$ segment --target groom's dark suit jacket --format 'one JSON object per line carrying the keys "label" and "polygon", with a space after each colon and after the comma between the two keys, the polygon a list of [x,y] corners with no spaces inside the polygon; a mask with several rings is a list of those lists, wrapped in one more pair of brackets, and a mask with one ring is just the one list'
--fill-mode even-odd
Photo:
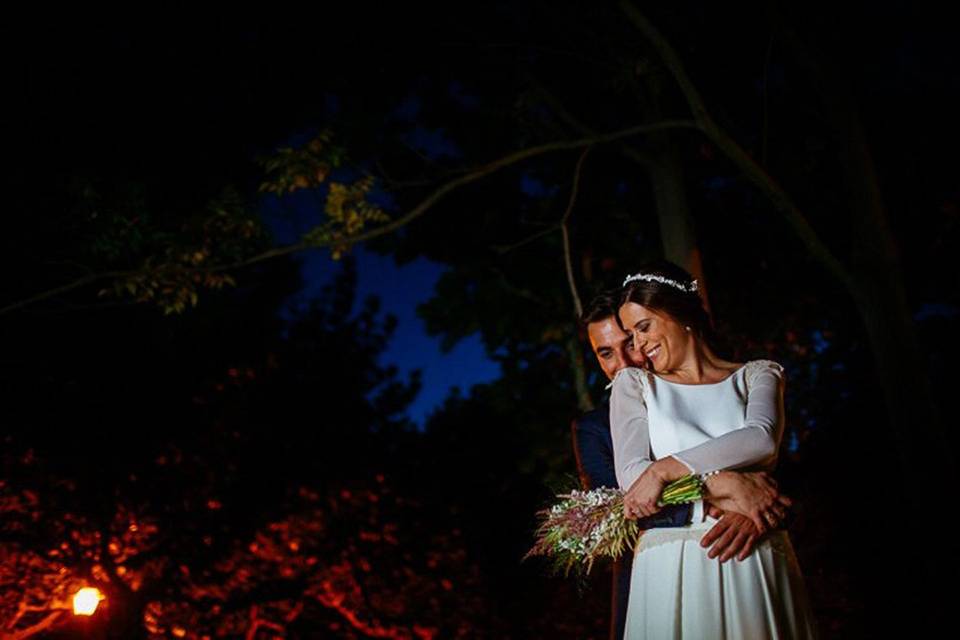
{"label": "groom's dark suit jacket", "polygon": [[[610,432],[608,399],[597,408],[572,422],[573,444],[581,483],[585,490],[601,487],[618,487],[615,473],[612,438]],[[613,564],[613,581],[610,640],[621,640],[623,636],[632,567],[632,555],[629,551]],[[692,511],[691,503],[664,507],[654,515],[639,519],[640,528],[684,526],[690,522]]]}

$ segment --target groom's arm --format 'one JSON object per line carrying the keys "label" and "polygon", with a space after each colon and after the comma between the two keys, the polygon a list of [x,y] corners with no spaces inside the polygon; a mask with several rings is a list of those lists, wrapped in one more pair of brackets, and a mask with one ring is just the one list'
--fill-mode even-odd
{"label": "groom's arm", "polygon": [[[618,488],[615,472],[612,441],[609,428],[609,414],[606,406],[602,406],[598,409],[587,413],[580,418],[573,421],[571,427],[574,452],[581,484],[585,490],[601,487]],[[691,522],[693,504],[667,505],[651,516],[637,519],[641,529],[683,526]]]}

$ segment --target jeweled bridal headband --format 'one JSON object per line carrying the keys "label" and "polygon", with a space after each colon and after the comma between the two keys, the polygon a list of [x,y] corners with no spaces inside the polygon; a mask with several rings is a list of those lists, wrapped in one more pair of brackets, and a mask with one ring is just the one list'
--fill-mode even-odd
{"label": "jeweled bridal headband", "polygon": [[698,283],[697,279],[693,279],[689,285],[685,285],[675,280],[654,274],[650,274],[636,273],[638,274],[628,275],[625,279],[622,286],[626,286],[629,282],[641,280],[650,281],[657,281],[674,287],[687,292],[694,292],[698,290]]}

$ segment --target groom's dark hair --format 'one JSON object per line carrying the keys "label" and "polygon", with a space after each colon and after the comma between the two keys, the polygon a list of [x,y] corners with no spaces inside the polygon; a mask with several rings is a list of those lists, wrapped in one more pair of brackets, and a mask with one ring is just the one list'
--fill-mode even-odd
{"label": "groom's dark hair", "polygon": [[620,288],[616,289],[608,289],[595,296],[584,309],[580,317],[580,321],[581,327],[585,330],[590,323],[597,322],[612,317],[619,323],[617,319],[617,311],[619,306]]}

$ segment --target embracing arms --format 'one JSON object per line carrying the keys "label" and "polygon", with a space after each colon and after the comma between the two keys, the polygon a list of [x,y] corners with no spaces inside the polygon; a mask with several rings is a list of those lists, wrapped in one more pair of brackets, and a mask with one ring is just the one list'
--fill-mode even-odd
{"label": "embracing arms", "polygon": [[[603,406],[573,421],[571,425],[573,448],[581,484],[585,491],[600,487],[617,487],[614,456],[611,440],[608,407]],[[637,522],[641,529],[682,526],[689,523],[692,512],[692,504],[666,506],[659,512]]]}
{"label": "embracing arms", "polygon": [[[617,478],[622,488],[629,489],[625,501],[632,512],[641,516],[647,516],[659,510],[656,504],[664,485],[687,474],[738,467],[764,462],[774,455],[783,429],[783,403],[782,367],[771,361],[758,361],[751,365],[745,426],[674,455],[655,461],[651,459],[647,410],[643,395],[643,371],[635,368],[621,370],[614,379],[610,414]],[[781,503],[789,506],[789,498],[780,495],[771,479],[764,474],[743,474],[746,485],[741,482],[741,499],[724,502],[720,491],[728,491],[730,483],[711,475],[707,480],[707,489],[723,508],[736,510],[751,518],[761,531],[784,512]]]}
{"label": "embracing arms", "polygon": [[770,360],[760,360],[748,363],[747,380],[748,393],[744,426],[695,446],[673,454],[673,458],[687,467],[677,477],[690,473],[700,474],[719,469],[731,469],[770,461],[775,459],[784,429],[784,371],[782,366]]}
{"label": "embracing arms", "polygon": [[732,469],[769,462],[775,457],[783,433],[784,423],[783,415],[784,374],[782,366],[768,359],[748,363],[748,394],[744,425],[727,433],[654,462],[650,458],[648,424],[640,377],[644,373],[639,369],[622,369],[614,379],[611,401],[611,434],[614,438],[615,452],[619,447],[623,454],[618,463],[618,482],[627,487],[649,467],[668,483],[690,473],[699,474],[722,469]]}

